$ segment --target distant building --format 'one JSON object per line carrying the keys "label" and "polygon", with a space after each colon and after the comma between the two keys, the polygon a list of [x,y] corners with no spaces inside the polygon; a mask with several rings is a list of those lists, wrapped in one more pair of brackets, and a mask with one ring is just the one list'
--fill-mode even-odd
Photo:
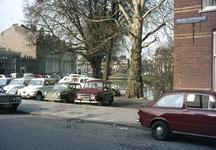
{"label": "distant building", "polygon": [[1,45],[0,46],[0,74],[8,74],[8,75],[12,73],[16,73],[22,71],[20,70],[21,62],[21,54],[22,53],[18,52],[7,51],[6,48]]}
{"label": "distant building", "polygon": [[[18,24],[14,24],[13,26],[0,33],[0,44],[8,50],[6,51],[20,52],[21,54],[21,61],[20,72],[16,73],[21,73],[30,72],[35,74],[38,73],[44,74],[61,72],[68,73],[72,72],[76,70],[76,57],[70,57],[72,53],[66,53],[63,55],[56,54],[49,51],[48,50],[47,46],[46,46],[42,44],[38,45],[38,41],[40,38],[44,38],[44,40],[52,39],[53,38],[48,35],[44,35],[41,31],[42,30],[37,31],[36,26],[31,26],[31,29],[23,25],[19,26]],[[37,42],[37,47],[36,45]]]}
{"label": "distant building", "polygon": [[125,57],[127,56],[125,55],[121,55],[120,57],[116,58],[116,61],[112,61],[110,65],[111,68],[112,66],[113,72],[123,73],[127,73],[129,71],[130,65],[130,59]]}

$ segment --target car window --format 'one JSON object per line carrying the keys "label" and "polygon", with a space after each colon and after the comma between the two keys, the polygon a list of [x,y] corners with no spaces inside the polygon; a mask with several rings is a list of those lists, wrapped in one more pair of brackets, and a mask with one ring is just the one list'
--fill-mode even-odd
{"label": "car window", "polygon": [[10,85],[20,85],[21,87],[22,83],[22,80],[12,80],[10,83]]}
{"label": "car window", "polygon": [[53,89],[58,90],[68,90],[68,85],[66,84],[55,84],[53,88]]}
{"label": "car window", "polygon": [[0,93],[5,92],[3,88],[0,86]]}
{"label": "car window", "polygon": [[81,85],[76,85],[76,89],[82,89]]}
{"label": "car window", "polygon": [[85,88],[98,88],[99,89],[100,88],[101,90],[102,86],[102,83],[94,82],[88,82],[85,84]]}
{"label": "car window", "polygon": [[216,109],[215,100],[211,95],[201,94],[189,94],[187,95],[186,106],[187,108],[191,108],[204,109]]}
{"label": "car window", "polygon": [[174,107],[181,108],[183,105],[183,95],[181,94],[171,94],[173,95],[168,95],[163,97],[158,101],[157,106],[164,107]]}
{"label": "car window", "polygon": [[43,83],[43,81],[41,80],[32,80],[29,85],[42,85]]}

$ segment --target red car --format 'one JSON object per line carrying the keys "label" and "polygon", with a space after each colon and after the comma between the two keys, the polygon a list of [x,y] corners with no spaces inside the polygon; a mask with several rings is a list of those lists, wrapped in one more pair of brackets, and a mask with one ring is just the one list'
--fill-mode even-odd
{"label": "red car", "polygon": [[148,106],[146,107],[141,107],[138,112],[138,120],[142,126],[146,127],[151,128],[151,132],[153,137],[158,140],[167,140],[171,133],[181,133],[185,134],[198,135],[212,137],[216,138],[216,92],[208,91],[173,91],[162,94]]}
{"label": "red car", "polygon": [[84,85],[83,90],[80,91],[76,93],[75,98],[75,103],[91,103],[99,105],[97,106],[101,106],[105,103],[103,102],[109,102],[110,106],[112,104],[113,100],[113,93],[111,87],[111,82],[104,80],[88,80],[90,81],[86,81]]}

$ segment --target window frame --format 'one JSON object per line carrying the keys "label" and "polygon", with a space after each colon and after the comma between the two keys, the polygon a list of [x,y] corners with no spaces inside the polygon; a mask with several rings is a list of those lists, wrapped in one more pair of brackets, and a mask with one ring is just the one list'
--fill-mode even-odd
{"label": "window frame", "polygon": [[[216,0],[207,0],[202,0],[202,4],[201,9],[199,12],[202,13],[203,12],[207,12],[216,11]],[[212,4],[206,4],[207,2],[208,1],[210,2],[211,1]]]}
{"label": "window frame", "polygon": [[[166,95],[165,95],[162,97],[156,102],[156,106],[159,107],[164,107],[173,108],[183,108],[184,102],[184,94],[182,93],[174,93]],[[176,95],[180,96],[180,95],[183,97],[179,97],[175,102],[176,103],[179,98],[182,98],[182,103],[180,107],[180,105],[177,107],[177,104],[176,106],[172,105],[174,106],[162,105],[157,104],[163,99],[166,97],[171,96],[175,96]],[[171,100],[170,98],[169,102]]]}

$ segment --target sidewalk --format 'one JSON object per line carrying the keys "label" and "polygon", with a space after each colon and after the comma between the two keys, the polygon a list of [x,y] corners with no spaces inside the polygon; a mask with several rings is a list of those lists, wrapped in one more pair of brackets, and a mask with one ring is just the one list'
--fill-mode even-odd
{"label": "sidewalk", "polygon": [[67,103],[51,102],[43,101],[27,100],[23,99],[21,104],[18,106],[17,111],[18,111],[34,115],[50,117],[62,118],[67,119],[77,119],[85,121],[97,122],[110,124],[117,125],[128,126],[140,128],[141,126],[140,124],[136,122],[138,109],[122,108],[116,107],[102,106],[98,106],[86,104],[75,104]]}

